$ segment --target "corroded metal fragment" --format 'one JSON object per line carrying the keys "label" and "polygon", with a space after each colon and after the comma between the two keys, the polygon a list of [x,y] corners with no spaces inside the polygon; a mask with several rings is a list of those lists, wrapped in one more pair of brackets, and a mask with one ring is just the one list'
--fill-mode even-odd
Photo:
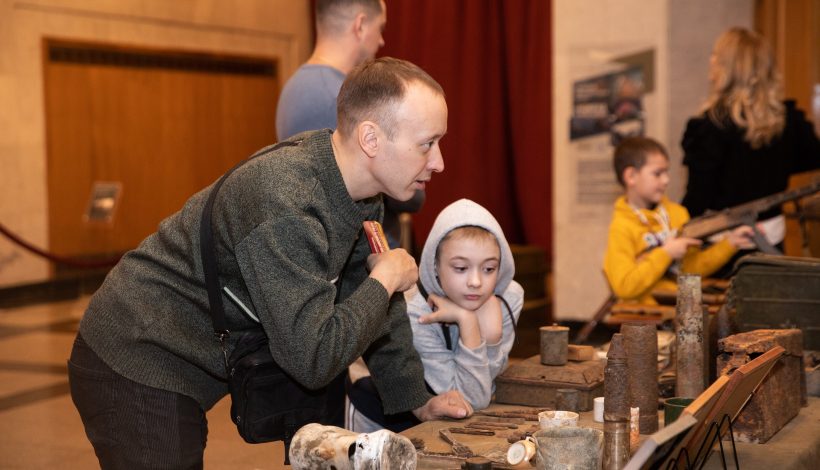
{"label": "corroded metal fragment", "polygon": [[607,361],[604,372],[605,379],[604,384],[604,421],[629,421],[629,382],[627,360],[622,334],[616,333],[612,338],[607,356]]}
{"label": "corroded metal fragment", "polygon": [[545,326],[540,328],[540,345],[541,363],[545,365],[563,365],[567,363],[569,327],[560,326],[555,325],[551,326]]}
{"label": "corroded metal fragment", "polygon": [[651,434],[658,430],[658,383],[657,360],[658,351],[657,342],[657,331],[654,324],[631,322],[621,326],[627,358],[630,406],[640,408],[640,433],[645,434]]}
{"label": "corroded metal fragment", "polygon": [[680,397],[697,397],[704,389],[705,366],[704,361],[704,321],[702,301],[701,280],[699,275],[686,274],[678,276],[678,290],[675,327],[676,331],[676,395]]}

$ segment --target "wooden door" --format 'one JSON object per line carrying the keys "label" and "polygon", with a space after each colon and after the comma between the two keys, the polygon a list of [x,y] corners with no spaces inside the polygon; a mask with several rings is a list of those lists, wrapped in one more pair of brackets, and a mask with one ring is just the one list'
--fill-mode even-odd
{"label": "wooden door", "polygon": [[[226,170],[258,149],[275,141],[275,111],[280,88],[275,59],[231,56],[175,51],[162,51],[93,44],[46,40],[44,44],[44,58],[50,251],[65,256],[98,256],[128,251],[156,229],[160,221],[180,208],[186,199],[215,180]],[[94,181],[121,183],[122,190],[117,209],[110,223],[90,221],[84,219]]]}

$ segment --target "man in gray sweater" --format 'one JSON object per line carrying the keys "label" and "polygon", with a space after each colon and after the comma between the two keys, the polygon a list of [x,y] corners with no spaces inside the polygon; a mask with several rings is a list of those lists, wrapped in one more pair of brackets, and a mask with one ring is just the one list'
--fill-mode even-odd
{"label": "man in gray sweater", "polygon": [[[349,74],[338,97],[339,123],[337,131],[312,131],[297,135],[286,144],[263,150],[227,178],[215,198],[212,217],[220,285],[229,289],[237,300],[225,301],[225,314],[233,342],[242,331],[261,327],[237,305],[242,302],[261,323],[275,360],[292,378],[309,388],[321,388],[340,374],[359,356],[364,356],[383,399],[386,414],[411,410],[421,419],[468,416],[473,410],[457,391],[432,396],[425,388],[422,365],[414,348],[402,292],[414,285],[418,274],[414,259],[401,248],[371,256],[361,222],[382,219],[382,194],[404,201],[444,168],[439,142],[447,127],[447,108],[441,86],[417,66],[397,59],[383,58],[364,63]],[[180,211],[161,222],[158,230],[122,259],[90,301],[68,363],[72,397],[103,468],[201,468],[207,433],[206,411],[228,392],[222,352],[214,337],[200,256],[199,220],[213,184],[191,197]]]}

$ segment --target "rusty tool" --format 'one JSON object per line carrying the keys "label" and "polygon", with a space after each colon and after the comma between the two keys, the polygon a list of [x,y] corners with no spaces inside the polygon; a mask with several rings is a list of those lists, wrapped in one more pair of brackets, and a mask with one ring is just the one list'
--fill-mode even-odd
{"label": "rusty tool", "polygon": [[473,428],[465,427],[452,427],[447,429],[448,431],[459,434],[478,435],[487,436],[491,436],[495,435],[495,430],[485,430]]}
{"label": "rusty tool", "polygon": [[454,454],[460,457],[470,457],[475,455],[471,449],[465,445],[461,443],[455,439],[450,431],[446,429],[440,429],[439,432],[440,437],[446,442],[451,445]]}
{"label": "rusty tool", "polygon": [[487,429],[517,429],[518,425],[517,424],[498,422],[492,422],[481,420],[469,423],[465,427],[481,427]]}

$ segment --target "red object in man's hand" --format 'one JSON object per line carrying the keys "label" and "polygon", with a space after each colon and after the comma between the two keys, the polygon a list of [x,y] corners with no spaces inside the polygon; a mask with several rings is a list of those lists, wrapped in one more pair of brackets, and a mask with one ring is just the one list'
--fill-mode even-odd
{"label": "red object in man's hand", "polygon": [[382,253],[390,249],[381,225],[378,221],[365,221],[363,223],[364,231],[367,236],[372,253]]}

